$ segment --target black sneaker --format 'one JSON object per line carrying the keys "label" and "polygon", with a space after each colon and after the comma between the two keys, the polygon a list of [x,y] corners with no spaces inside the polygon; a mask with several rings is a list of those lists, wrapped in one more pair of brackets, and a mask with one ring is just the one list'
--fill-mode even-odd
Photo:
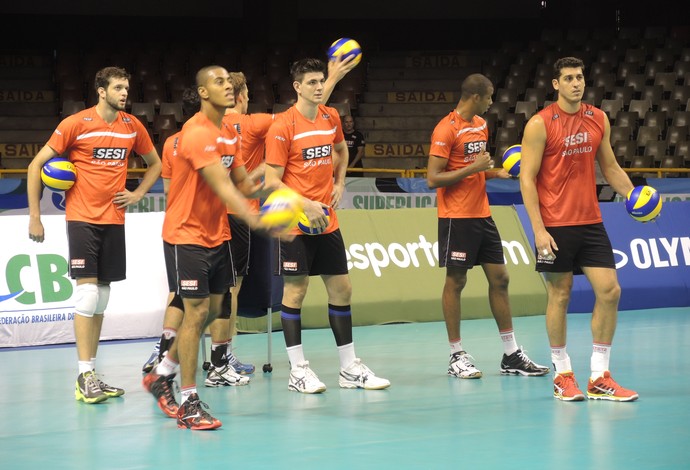
{"label": "black sneaker", "polygon": [[501,363],[501,374],[507,374],[529,376],[542,376],[548,374],[550,369],[549,368],[535,363],[520,349],[509,355],[504,354]]}
{"label": "black sneaker", "polygon": [[125,394],[125,390],[124,389],[109,385],[102,381],[98,375],[94,370],[94,374],[96,378],[96,381],[101,390],[109,397],[117,397],[121,396]]}
{"label": "black sneaker", "polygon": [[87,371],[89,372],[82,373],[78,375],[75,386],[75,397],[77,401],[82,401],[89,404],[99,403],[108,399],[109,397],[100,387],[98,383],[98,379],[94,371]]}
{"label": "black sneaker", "polygon": [[172,418],[176,418],[178,413],[179,406],[174,395],[174,389],[175,383],[174,381],[175,373],[167,376],[157,374],[153,371],[144,376],[142,382],[144,388],[152,394],[156,400],[159,407],[166,415]]}
{"label": "black sneaker", "polygon": [[218,428],[222,425],[221,421],[210,415],[206,410],[209,406],[200,400],[195,392],[180,406],[177,415],[177,424],[179,428],[184,428],[194,430],[209,430]]}

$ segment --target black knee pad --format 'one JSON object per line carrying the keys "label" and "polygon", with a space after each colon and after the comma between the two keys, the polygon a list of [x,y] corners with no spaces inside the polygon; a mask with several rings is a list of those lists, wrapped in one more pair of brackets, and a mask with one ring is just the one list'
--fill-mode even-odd
{"label": "black knee pad", "polygon": [[184,311],[184,306],[183,301],[180,295],[179,294],[175,294],[169,304],[170,307],[174,307],[179,309],[180,310]]}

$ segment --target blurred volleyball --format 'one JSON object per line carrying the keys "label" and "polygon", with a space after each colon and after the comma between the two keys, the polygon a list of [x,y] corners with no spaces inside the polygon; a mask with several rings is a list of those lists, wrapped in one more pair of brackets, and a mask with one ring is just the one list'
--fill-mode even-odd
{"label": "blurred volleyball", "polygon": [[342,56],[342,60],[346,59],[347,57],[354,56],[353,62],[356,66],[361,61],[362,55],[362,51],[358,42],[350,38],[340,38],[332,43],[328,51],[329,60],[336,60],[338,56]]}
{"label": "blurred volleyball", "polygon": [[44,185],[49,189],[55,191],[65,191],[70,189],[76,181],[76,168],[68,159],[57,157],[47,161],[42,168],[41,173],[41,179]]}
{"label": "blurred volleyball", "polygon": [[310,235],[317,235],[323,233],[328,227],[330,220],[329,211],[327,207],[323,207],[323,210],[326,216],[327,220],[327,224],[324,228],[320,228],[312,227],[306,215],[302,212],[299,216],[297,226],[303,233]]}
{"label": "blurred volleyball", "polygon": [[521,145],[514,145],[507,148],[502,156],[502,165],[505,170],[512,176],[516,177],[520,174],[521,151]]}
{"label": "blurred volleyball", "polygon": [[627,194],[625,204],[627,212],[636,220],[642,222],[647,222],[656,218],[660,213],[662,206],[662,201],[658,192],[653,188],[649,186],[637,186]]}
{"label": "blurred volleyball", "polygon": [[260,209],[260,221],[269,227],[278,229],[281,232],[288,232],[296,226],[303,208],[301,196],[293,190],[288,188],[281,188],[272,192],[265,200]]}

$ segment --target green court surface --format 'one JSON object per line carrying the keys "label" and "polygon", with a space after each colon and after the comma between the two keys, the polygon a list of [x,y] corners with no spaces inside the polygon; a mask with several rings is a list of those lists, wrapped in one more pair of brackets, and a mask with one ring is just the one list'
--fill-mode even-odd
{"label": "green court surface", "polygon": [[[204,371],[199,369],[200,396],[224,425],[216,431],[191,431],[178,429],[174,420],[165,417],[141,386],[141,366],[150,353],[155,340],[101,343],[98,367],[106,382],[126,388],[126,395],[93,406],[74,401],[73,388],[77,373],[75,346],[0,350],[0,405],[3,417],[0,432],[0,464],[3,469],[80,469],[85,468],[142,469],[199,468],[298,469],[349,469],[488,468],[539,469],[554,468],[657,469],[688,468],[690,433],[690,356],[684,348],[690,336],[690,308],[621,312],[612,354],[611,373],[619,383],[640,393],[640,400],[630,403],[591,401],[564,403],[553,398],[551,377],[500,376],[501,343],[493,320],[469,320],[462,323],[463,344],[485,376],[478,380],[461,380],[445,375],[449,351],[442,322],[356,327],[354,333],[357,355],[379,375],[392,380],[391,389],[380,391],[338,389],[338,355],[329,329],[306,330],[302,335],[307,359],[329,390],[319,395],[303,395],[287,390],[288,365],[281,331],[273,333],[272,373],[255,373],[248,387],[203,388]],[[590,315],[570,314],[568,348],[581,388],[586,387],[591,349]],[[516,338],[533,360],[544,365],[550,362],[543,316],[515,318]],[[249,333],[235,339],[237,356],[243,361],[256,363],[258,371],[267,360],[267,335]]]}

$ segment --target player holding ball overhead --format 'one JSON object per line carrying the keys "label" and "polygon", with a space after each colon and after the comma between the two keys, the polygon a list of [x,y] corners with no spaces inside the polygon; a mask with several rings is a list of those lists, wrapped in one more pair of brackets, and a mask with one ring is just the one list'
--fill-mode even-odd
{"label": "player holding ball overhead", "polygon": [[566,401],[582,401],[585,396],[575,380],[570,358],[566,350],[567,311],[575,274],[584,274],[592,286],[595,296],[591,322],[593,345],[590,364],[591,372],[586,392],[588,398],[617,401],[632,401],[638,399],[638,393],[622,387],[612,379],[609,369],[611,346],[616,327],[618,305],[621,289],[618,283],[612,247],[603,224],[596,189],[595,159],[599,163],[603,176],[616,192],[625,197],[633,188],[633,184],[617,162],[610,143],[610,124],[605,112],[582,101],[585,87],[584,63],[576,57],[563,57],[554,63],[552,84],[558,95],[557,101],[535,114],[526,124],[522,144],[520,183],[523,200],[533,228],[536,253],[536,270],[543,273],[547,286],[546,324],[554,370],[554,398]]}
{"label": "player holding ball overhead", "polygon": [[492,103],[493,85],[485,75],[471,74],[462,82],[460,99],[455,109],[441,119],[433,131],[427,170],[428,186],[437,190],[439,266],[447,270],[442,295],[442,306],[450,349],[448,374],[461,379],[479,379],[482,374],[462,345],[460,332],[461,316],[461,293],[467,281],[467,271],[480,264],[489,284],[489,302],[504,348],[504,353],[500,366],[501,373],[528,376],[543,376],[550,370],[531,361],[517,344],[513,328],[508,292],[509,275],[505,264],[501,238],[491,215],[486,189],[486,179],[492,177],[510,178],[505,168],[491,173],[493,161],[487,149],[489,137],[487,123],[480,115],[486,112]]}
{"label": "player holding ball overhead", "polygon": [[[328,318],[338,347],[340,362],[339,386],[345,388],[384,389],[391,385],[388,380],[378,377],[356,357],[352,336],[351,297],[352,287],[347,267],[346,252],[335,209],[343,196],[348,154],[338,110],[323,105],[326,64],[318,59],[309,58],[296,61],[291,68],[291,75],[297,98],[295,105],[277,116],[266,137],[266,184],[273,186],[286,186],[298,192],[303,197],[303,210],[311,228],[324,232],[318,235],[306,235],[296,228],[294,241],[275,243],[276,251],[274,273],[281,275],[284,283],[281,311],[281,320],[291,369],[288,386],[289,390],[304,393],[319,393],[326,390],[326,386],[310,368],[302,347],[301,330],[301,309],[311,276],[321,276],[328,294]],[[330,216],[325,215],[324,208],[330,208]]]}

